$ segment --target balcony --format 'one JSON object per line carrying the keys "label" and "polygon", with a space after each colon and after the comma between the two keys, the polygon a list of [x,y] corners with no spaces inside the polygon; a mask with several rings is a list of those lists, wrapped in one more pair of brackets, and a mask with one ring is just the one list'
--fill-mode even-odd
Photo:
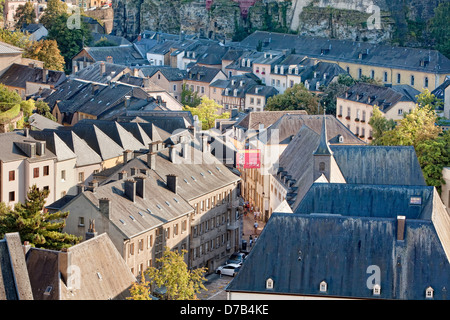
{"label": "balcony", "polygon": [[235,221],[227,223],[227,229],[228,231],[232,230],[236,230],[239,229],[240,225],[240,221],[238,220],[239,221]]}

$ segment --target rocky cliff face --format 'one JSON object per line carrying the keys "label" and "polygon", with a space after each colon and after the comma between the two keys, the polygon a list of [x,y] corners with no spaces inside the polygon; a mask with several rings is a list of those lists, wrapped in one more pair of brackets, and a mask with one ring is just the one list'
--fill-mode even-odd
{"label": "rocky cliff face", "polygon": [[[186,34],[198,34],[210,38],[238,40],[247,34],[257,30],[265,30],[277,32],[288,32],[327,37],[375,42],[387,41],[406,33],[408,29],[408,21],[425,21],[432,17],[434,8],[441,2],[446,0],[113,0],[114,18],[113,33],[133,39],[143,30],[154,30],[176,34],[183,30]],[[370,8],[379,9],[381,28],[370,28],[367,24],[368,18],[376,12]]]}

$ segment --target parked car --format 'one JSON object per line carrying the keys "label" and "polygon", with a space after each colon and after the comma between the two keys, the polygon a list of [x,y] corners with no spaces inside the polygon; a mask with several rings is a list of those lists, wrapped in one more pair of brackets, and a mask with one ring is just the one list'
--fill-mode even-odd
{"label": "parked car", "polygon": [[240,264],[236,264],[233,263],[229,264],[228,264],[220,266],[216,269],[216,273],[219,274],[230,276],[234,277],[240,269],[241,265]]}
{"label": "parked car", "polygon": [[232,254],[226,262],[226,264],[241,264],[243,263],[246,256],[245,253],[241,252],[236,252]]}

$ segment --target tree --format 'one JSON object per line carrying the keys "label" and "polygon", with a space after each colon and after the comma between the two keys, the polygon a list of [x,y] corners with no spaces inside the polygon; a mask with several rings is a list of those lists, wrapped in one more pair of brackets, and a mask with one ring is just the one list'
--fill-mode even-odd
{"label": "tree", "polygon": [[50,110],[50,108],[47,103],[41,100],[35,102],[36,109],[36,113],[41,115],[51,120],[56,121],[56,119],[52,114]]}
{"label": "tree", "polygon": [[36,15],[33,2],[27,2],[23,5],[19,5],[16,10],[15,16],[14,17],[16,21],[15,27],[20,30],[22,27],[36,22]]}
{"label": "tree", "polygon": [[426,88],[423,92],[416,96],[417,100],[417,104],[420,106],[429,106],[433,108],[434,110],[438,110],[442,108],[443,104],[442,100],[438,98],[427,89]]}
{"label": "tree", "polygon": [[97,42],[95,42],[93,46],[96,47],[103,47],[114,46],[118,46],[118,44],[114,42],[109,40],[105,37],[101,37]]}
{"label": "tree", "polygon": [[64,67],[65,61],[58,47],[58,43],[54,40],[40,40],[42,41],[33,42],[26,52],[25,57],[28,58],[38,60],[44,62],[44,68],[52,70],[60,71],[64,71]]}
{"label": "tree", "polygon": [[150,286],[167,289],[166,296],[168,300],[197,300],[196,294],[206,289],[202,282],[206,280],[204,277],[205,268],[198,268],[190,271],[184,261],[184,254],[188,251],[184,250],[179,254],[166,247],[162,257],[157,259],[157,263],[161,264],[161,268],[149,267],[145,273],[149,279],[147,282],[142,276],[140,283],[134,285],[130,291],[133,300],[149,300]]}
{"label": "tree", "polygon": [[34,100],[31,99],[27,100],[22,100],[19,94],[15,92],[8,89],[4,85],[0,84],[0,112],[6,111],[16,105],[20,105],[20,110],[24,112],[24,117],[28,117],[33,111],[35,107]]}
{"label": "tree", "polygon": [[373,114],[368,123],[372,128],[372,138],[373,136],[372,144],[376,145],[380,145],[384,142],[383,141],[379,139],[382,137],[384,133],[393,129],[395,129],[394,128],[396,124],[394,120],[390,119],[386,119],[382,112],[380,111],[378,106],[374,106],[373,110]]}
{"label": "tree", "polygon": [[439,6],[435,8],[434,13],[434,17],[430,21],[430,30],[431,36],[435,43],[435,49],[439,50],[443,54],[448,58],[450,58],[450,25],[448,21],[450,14],[450,2],[446,1],[441,2]]}
{"label": "tree", "polygon": [[91,33],[86,23],[81,20],[80,23],[80,27],[71,29],[67,27],[67,20],[69,19],[69,15],[66,13],[60,15],[54,19],[52,24],[49,29],[47,39],[56,41],[61,52],[61,54],[64,58],[67,70],[71,70],[71,60],[74,56],[80,52],[84,44],[90,43],[92,39]]}
{"label": "tree", "polygon": [[53,213],[43,212],[45,200],[49,193],[47,189],[39,190],[35,184],[29,190],[24,204],[19,203],[12,209],[8,209],[0,215],[0,233],[3,235],[10,232],[18,232],[22,241],[28,241],[32,246],[42,248],[57,250],[67,248],[80,242],[81,238],[61,232],[65,225],[65,220],[68,216],[70,212],[59,212]]}
{"label": "tree", "polygon": [[29,36],[19,31],[8,31],[10,30],[0,28],[0,41],[4,42],[22,49],[28,48],[31,42],[29,39]]}
{"label": "tree", "polygon": [[43,24],[45,28],[49,29],[59,16],[63,14],[68,12],[68,8],[66,3],[60,0],[48,0],[47,2],[47,6],[39,20],[39,22]]}
{"label": "tree", "polygon": [[190,90],[186,84],[183,84],[182,87],[181,99],[181,103],[185,106],[194,107],[198,106],[201,102],[201,98],[199,97],[197,92]]}
{"label": "tree", "polygon": [[280,94],[270,97],[267,101],[265,109],[271,111],[296,110],[306,110],[308,114],[314,114],[318,112],[317,110],[319,101],[317,97],[312,94],[305,88],[303,84],[296,84],[292,87],[287,89],[283,94]]}
{"label": "tree", "polygon": [[130,289],[130,291],[131,297],[127,297],[128,300],[152,300],[151,295],[150,281],[146,280],[144,272],[142,270],[140,277],[137,282],[134,283]]}
{"label": "tree", "polygon": [[217,113],[218,110],[223,108],[213,100],[208,98],[207,96],[201,96],[201,102],[198,106],[194,107],[184,106],[184,111],[190,111],[193,115],[197,115],[199,119],[202,123],[202,129],[207,130],[215,126],[215,119],[225,119],[230,117],[230,114],[227,112],[220,114]]}
{"label": "tree", "polygon": [[325,88],[322,95],[320,95],[320,104],[326,108],[326,113],[328,114],[332,114],[336,115],[336,108],[337,96],[339,96],[343,94],[347,91],[348,87],[345,85],[338,82],[332,82]]}

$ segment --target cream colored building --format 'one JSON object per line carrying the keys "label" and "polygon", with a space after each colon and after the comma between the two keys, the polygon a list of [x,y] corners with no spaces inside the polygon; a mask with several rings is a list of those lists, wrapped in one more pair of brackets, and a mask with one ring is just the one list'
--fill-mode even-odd
{"label": "cream colored building", "polygon": [[415,108],[417,99],[416,97],[420,92],[408,86],[395,86],[391,88],[363,83],[359,83],[348,89],[347,92],[337,98],[336,108],[337,118],[358,137],[366,142],[370,142],[373,138],[372,127],[368,124],[373,114],[373,110],[374,106],[378,106],[387,119],[391,119],[397,121],[402,119],[406,113],[410,112]]}

